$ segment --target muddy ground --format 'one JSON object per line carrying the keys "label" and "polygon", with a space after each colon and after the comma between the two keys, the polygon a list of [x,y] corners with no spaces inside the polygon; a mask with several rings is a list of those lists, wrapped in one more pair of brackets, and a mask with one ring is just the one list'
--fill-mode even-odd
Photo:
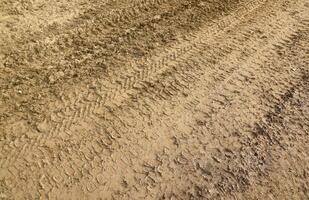
{"label": "muddy ground", "polygon": [[118,0],[0,0],[0,199],[221,199],[309,199],[309,2],[304,0]]}

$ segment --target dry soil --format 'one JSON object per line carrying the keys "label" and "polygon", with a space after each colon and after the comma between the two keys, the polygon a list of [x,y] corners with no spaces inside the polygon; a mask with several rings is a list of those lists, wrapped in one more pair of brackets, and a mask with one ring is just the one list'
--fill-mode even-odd
{"label": "dry soil", "polygon": [[309,0],[108,0],[0,0],[0,199],[178,199],[309,199]]}

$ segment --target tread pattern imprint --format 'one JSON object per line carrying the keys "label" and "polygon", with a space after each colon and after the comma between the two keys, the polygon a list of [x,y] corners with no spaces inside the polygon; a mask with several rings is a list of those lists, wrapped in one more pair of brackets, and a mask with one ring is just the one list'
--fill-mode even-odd
{"label": "tread pattern imprint", "polygon": [[[187,0],[176,1],[172,0],[96,1],[73,0],[68,5],[63,1],[48,0],[49,3],[34,4],[17,1],[15,10],[7,9],[13,3],[9,0],[4,2],[0,17],[0,27],[5,36],[1,36],[0,65],[5,66],[0,71],[0,91],[17,89],[10,86],[5,87],[6,81],[3,74],[15,74],[9,64],[16,66],[16,73],[25,72],[25,87],[29,87],[29,95],[24,98],[40,111],[19,110],[11,103],[10,96],[0,95],[0,121],[0,199],[309,199],[309,191],[309,3],[305,0],[264,0],[252,1],[230,0],[217,1]],[[71,69],[72,75],[57,73],[49,77],[49,68],[42,71],[43,80],[28,86],[27,81],[33,78],[26,74],[41,63],[57,64]],[[25,16],[37,23],[31,27],[21,18],[5,18],[5,14]],[[27,39],[9,37],[14,23],[18,25],[15,30]],[[42,14],[39,8],[49,10],[50,14]],[[29,53],[39,52],[45,43],[45,51],[34,55]],[[45,88],[44,81],[51,83],[51,88]],[[17,90],[17,96],[28,89]],[[48,18],[45,22],[38,15]],[[78,45],[66,45],[70,41]],[[74,73],[81,74],[80,80]],[[3,48],[10,44],[12,48]],[[34,100],[32,96],[41,97]]]}

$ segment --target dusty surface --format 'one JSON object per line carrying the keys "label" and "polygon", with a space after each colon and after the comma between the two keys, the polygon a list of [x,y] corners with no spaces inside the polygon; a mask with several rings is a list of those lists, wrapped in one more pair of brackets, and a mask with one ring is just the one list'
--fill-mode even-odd
{"label": "dusty surface", "polygon": [[309,4],[308,0],[259,0],[255,1],[239,0],[75,0],[69,1],[63,0],[0,0],[0,199],[281,199],[309,199]]}

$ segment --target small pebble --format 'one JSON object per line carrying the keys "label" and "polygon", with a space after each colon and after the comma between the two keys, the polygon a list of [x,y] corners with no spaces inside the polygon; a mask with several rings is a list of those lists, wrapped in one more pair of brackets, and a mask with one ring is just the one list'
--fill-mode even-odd
{"label": "small pebble", "polygon": [[155,14],[154,19],[157,20],[161,19],[161,16],[160,15],[156,15]]}

